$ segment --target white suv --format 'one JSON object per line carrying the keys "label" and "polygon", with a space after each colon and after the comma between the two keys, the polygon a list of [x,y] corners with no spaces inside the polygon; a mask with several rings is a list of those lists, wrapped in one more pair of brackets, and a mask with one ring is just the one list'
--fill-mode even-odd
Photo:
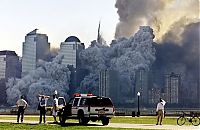
{"label": "white suv", "polygon": [[98,120],[101,120],[103,125],[108,125],[109,121],[110,118],[114,116],[115,111],[114,107],[110,98],[106,97],[102,97],[94,96],[91,94],[80,94],[76,93],[78,94],[74,94],[74,97],[70,99],[69,103],[59,112],[59,117],[61,124],[64,124],[67,119],[78,119],[80,124],[87,124],[90,120],[94,122]]}

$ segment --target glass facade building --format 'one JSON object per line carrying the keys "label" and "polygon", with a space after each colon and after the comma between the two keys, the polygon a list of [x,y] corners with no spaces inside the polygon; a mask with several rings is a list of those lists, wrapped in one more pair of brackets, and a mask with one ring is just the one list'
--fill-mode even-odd
{"label": "glass facade building", "polygon": [[120,85],[119,72],[114,70],[102,70],[99,75],[99,96],[103,96],[110,97],[115,105],[116,105],[121,102],[122,95],[121,94]]}
{"label": "glass facade building", "polygon": [[65,41],[61,43],[60,48],[59,54],[62,54],[64,57],[62,61],[62,64],[66,65],[70,65],[74,67],[75,68],[80,68],[81,64],[79,56],[80,50],[81,52],[84,48],[85,50],[85,48],[84,44],[80,42],[80,41],[77,37],[73,36],[69,36],[71,37],[68,37]]}
{"label": "glass facade building", "polygon": [[172,72],[171,74],[166,74],[165,77],[165,86],[166,90],[167,102],[168,102],[172,104],[178,104],[179,102],[179,97],[180,81],[180,74],[176,74]]}
{"label": "glass facade building", "polygon": [[17,55],[14,51],[10,51],[6,50],[4,51],[0,51],[0,93],[1,91],[0,105],[2,105],[6,104],[6,82],[7,82],[9,78],[20,78],[21,76],[21,63],[18,56]]}
{"label": "glass facade building", "polygon": [[36,29],[26,35],[25,40],[25,42],[23,44],[22,64],[22,76],[26,75],[29,72],[36,69],[37,65],[37,62],[39,59],[46,60],[48,53],[49,55],[50,49],[50,43],[48,43],[48,38],[46,34],[41,34],[37,33],[37,29]]}

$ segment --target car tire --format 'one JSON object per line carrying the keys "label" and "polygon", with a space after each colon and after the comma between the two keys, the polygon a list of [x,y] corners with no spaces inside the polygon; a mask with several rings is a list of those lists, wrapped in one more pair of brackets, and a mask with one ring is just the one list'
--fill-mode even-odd
{"label": "car tire", "polygon": [[67,116],[61,115],[60,114],[59,119],[61,125],[65,125],[65,122],[67,118],[65,117]]}
{"label": "car tire", "polygon": [[89,119],[84,117],[84,113],[83,112],[79,112],[78,116],[79,124],[84,125],[86,125],[89,121]]}
{"label": "car tire", "polygon": [[103,125],[108,125],[109,123],[109,118],[106,117],[101,119]]}

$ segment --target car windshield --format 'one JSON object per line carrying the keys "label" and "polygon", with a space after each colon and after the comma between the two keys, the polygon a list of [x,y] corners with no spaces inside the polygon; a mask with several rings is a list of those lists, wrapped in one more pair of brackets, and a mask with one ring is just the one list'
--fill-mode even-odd
{"label": "car windshield", "polygon": [[91,106],[104,107],[104,106],[109,107],[113,107],[113,105],[110,99],[108,98],[98,97],[94,97],[96,98],[90,98],[88,101],[88,102],[90,105]]}

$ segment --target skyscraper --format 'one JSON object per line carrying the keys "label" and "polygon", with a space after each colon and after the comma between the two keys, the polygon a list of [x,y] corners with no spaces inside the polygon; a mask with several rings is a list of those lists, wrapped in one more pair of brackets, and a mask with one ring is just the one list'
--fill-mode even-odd
{"label": "skyscraper", "polygon": [[37,33],[37,29],[36,29],[32,31],[25,36],[25,42],[23,42],[23,46],[22,63],[22,76],[26,75],[29,72],[36,69],[37,65],[37,62],[39,59],[46,60],[46,58],[50,51],[50,43],[48,43],[48,38],[46,34],[41,34]]}
{"label": "skyscraper", "polygon": [[166,74],[165,77],[165,86],[166,90],[167,102],[172,103],[170,104],[175,104],[179,103],[179,97],[180,81],[180,74],[176,74],[172,72],[171,74]]}
{"label": "skyscraper", "polygon": [[74,68],[78,68],[82,65],[81,64],[79,56],[80,50],[81,52],[84,48],[85,50],[85,47],[83,43],[81,43],[81,42],[78,38],[74,36],[69,36],[71,37],[68,37],[65,41],[61,43],[60,48],[59,54],[62,54],[64,57],[62,61],[62,64],[66,65],[70,65],[74,67]]}
{"label": "skyscraper", "polygon": [[120,86],[119,73],[117,71],[113,70],[102,70],[99,75],[99,96],[103,96],[110,97],[115,105],[116,105],[121,102],[121,93]]}
{"label": "skyscraper", "polygon": [[14,51],[10,51],[6,50],[4,51],[0,51],[0,91],[1,93],[0,104],[5,104],[6,102],[6,82],[7,82],[9,78],[20,78],[21,76],[21,62],[19,61],[19,57],[17,55]]}
{"label": "skyscraper", "polygon": [[15,52],[14,51],[10,51],[6,50],[4,51],[0,51],[0,79],[4,79],[9,80],[7,79],[13,77],[20,78],[21,76],[21,65],[19,59],[19,58]]}
{"label": "skyscraper", "polygon": [[147,71],[143,69],[138,69],[140,70],[136,71],[136,75],[135,79],[136,77],[135,88],[135,96],[137,99],[137,94],[139,91],[141,95],[140,96],[140,101],[142,106],[148,104],[148,71]]}
{"label": "skyscraper", "polygon": [[80,87],[80,84],[81,82],[88,73],[88,71],[84,69],[83,68],[79,55],[80,52],[84,49],[85,49],[84,43],[80,43],[82,42],[75,36],[69,36],[65,41],[60,44],[60,48],[59,53],[60,54],[64,56],[62,61],[62,65],[63,64],[69,67],[69,69],[71,72],[69,88],[70,88],[69,92],[68,92],[70,96],[73,95],[73,94],[78,87]]}

